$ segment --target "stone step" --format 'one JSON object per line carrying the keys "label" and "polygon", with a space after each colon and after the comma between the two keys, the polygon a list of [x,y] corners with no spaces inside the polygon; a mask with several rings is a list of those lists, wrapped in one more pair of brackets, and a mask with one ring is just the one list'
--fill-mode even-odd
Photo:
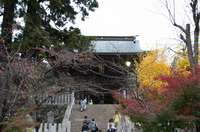
{"label": "stone step", "polygon": [[90,122],[92,118],[94,118],[98,125],[100,129],[106,132],[107,130],[107,126],[109,119],[113,117],[114,116],[115,108],[118,105],[108,104],[103,105],[95,104],[93,105],[88,105],[86,111],[81,112],[80,110],[80,106],[78,105],[74,105],[73,107],[71,119],[71,131],[74,132],[81,132],[81,130],[83,122],[84,116],[87,116],[90,120]]}

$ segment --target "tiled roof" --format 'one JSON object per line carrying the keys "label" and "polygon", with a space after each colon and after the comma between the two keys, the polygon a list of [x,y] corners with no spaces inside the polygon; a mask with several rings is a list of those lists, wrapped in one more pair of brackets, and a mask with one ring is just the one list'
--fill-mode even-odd
{"label": "tiled roof", "polygon": [[143,52],[140,47],[139,41],[138,39],[137,41],[135,36],[98,36],[96,40],[91,43],[94,45],[94,52],[97,53],[134,53]]}

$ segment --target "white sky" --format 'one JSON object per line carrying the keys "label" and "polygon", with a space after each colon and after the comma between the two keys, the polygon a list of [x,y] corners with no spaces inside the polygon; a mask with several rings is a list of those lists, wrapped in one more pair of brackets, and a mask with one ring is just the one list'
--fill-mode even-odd
{"label": "white sky", "polygon": [[102,0],[98,0],[99,4],[99,8],[94,11],[96,12],[90,12],[89,18],[84,21],[76,21],[76,26],[80,28],[83,35],[89,35],[93,36],[97,35],[102,36],[127,36],[140,35],[136,38],[140,41],[140,45],[143,50],[148,49],[158,43],[166,44],[173,43],[171,38],[177,38],[177,33],[175,29],[170,22],[166,17],[158,13],[159,12],[157,8],[163,8],[154,0]]}

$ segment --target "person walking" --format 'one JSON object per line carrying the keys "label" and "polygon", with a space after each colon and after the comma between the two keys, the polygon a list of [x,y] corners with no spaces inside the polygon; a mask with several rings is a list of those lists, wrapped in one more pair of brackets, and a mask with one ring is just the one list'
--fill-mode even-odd
{"label": "person walking", "polygon": [[[114,119],[115,127],[117,128],[119,126],[119,123],[121,119],[121,115],[117,112],[119,111],[115,111],[115,114],[113,118]],[[118,130],[119,129],[117,129],[117,130]]]}
{"label": "person walking", "polygon": [[104,94],[102,92],[99,96],[100,105],[101,103],[103,106],[104,102]]}
{"label": "person walking", "polygon": [[81,93],[80,95],[80,99],[83,100],[85,96],[84,93]]}
{"label": "person walking", "polygon": [[86,97],[85,99],[80,101],[80,105],[81,113],[84,109],[85,111],[87,106],[86,105],[87,101]]}
{"label": "person walking", "polygon": [[84,116],[83,123],[83,124],[86,123],[89,127],[90,121],[87,117],[88,116]]}
{"label": "person walking", "polygon": [[93,105],[93,103],[92,99],[90,99],[88,104],[91,105]]}
{"label": "person walking", "polygon": [[91,99],[90,95],[87,95],[87,104],[89,104],[89,102]]}
{"label": "person walking", "polygon": [[109,124],[109,128],[108,128],[107,132],[115,132],[115,129],[112,128],[112,124]]}
{"label": "person walking", "polygon": [[89,127],[86,122],[84,122],[82,128],[82,132],[88,132],[89,128]]}
{"label": "person walking", "polygon": [[113,130],[115,132],[116,130],[115,124],[113,118],[110,118],[108,124],[107,129],[110,129],[110,124],[111,126],[111,127]]}
{"label": "person walking", "polygon": [[94,118],[93,117],[91,124],[90,122],[90,126],[91,132],[97,132],[98,130],[98,124],[96,123]]}

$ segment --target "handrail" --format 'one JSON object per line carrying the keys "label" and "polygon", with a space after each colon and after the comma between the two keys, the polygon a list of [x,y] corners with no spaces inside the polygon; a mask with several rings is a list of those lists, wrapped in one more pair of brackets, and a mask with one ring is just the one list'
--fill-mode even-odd
{"label": "handrail", "polygon": [[[74,104],[75,99],[74,96],[74,92],[72,92],[71,99],[71,104],[67,106],[67,110],[66,110],[64,118],[62,124],[62,132],[69,132],[66,130],[70,129],[68,128],[69,126],[70,120],[69,122],[72,111],[72,108]],[[70,132],[70,130],[68,131]]]}
{"label": "handrail", "polygon": [[73,98],[71,105],[70,103],[70,108],[67,120],[67,130],[69,126],[69,122],[71,121],[69,121],[71,116],[72,110],[72,108],[74,104],[74,100]]}

